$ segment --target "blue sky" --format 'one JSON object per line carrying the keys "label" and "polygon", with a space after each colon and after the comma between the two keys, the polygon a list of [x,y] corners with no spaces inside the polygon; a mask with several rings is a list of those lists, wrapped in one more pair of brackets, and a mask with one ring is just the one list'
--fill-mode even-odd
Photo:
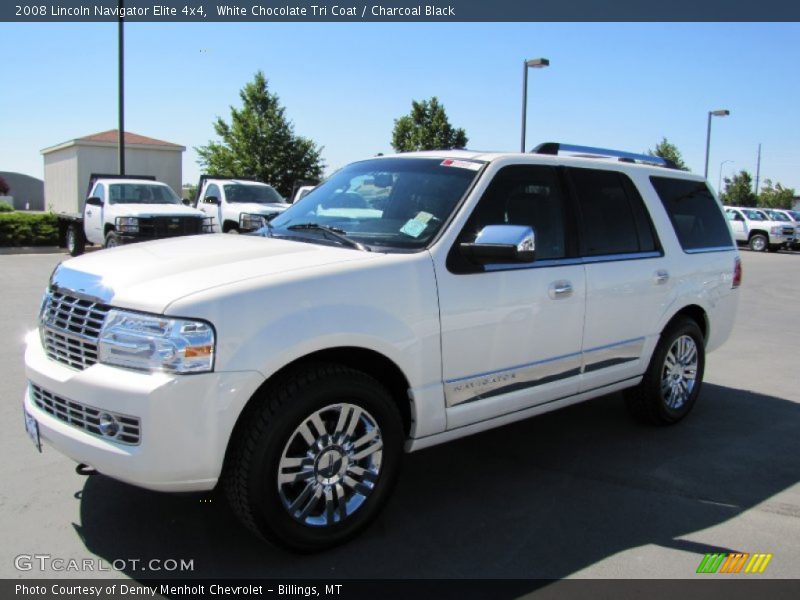
{"label": "blue sky", "polygon": [[[703,172],[707,111],[722,108],[731,110],[731,117],[713,119],[709,180],[716,187],[722,160],[725,175],[742,168],[755,173],[758,143],[763,144],[761,176],[800,190],[800,80],[798,76],[800,24],[673,24],[649,23],[615,24],[482,23],[472,24],[336,24],[214,23],[126,24],[126,130],[186,145],[182,180],[193,183],[200,172],[193,148],[214,138],[212,121],[239,103],[238,91],[261,68],[300,133],[320,143],[329,171],[351,161],[389,150],[393,120],[409,111],[411,100],[439,96],[453,124],[467,129],[470,149],[517,150],[519,145],[522,60],[547,56],[550,68],[529,72],[528,147],[542,141],[559,141],[643,152],[665,136],[679,147],[692,171]],[[116,24],[0,24],[0,55],[3,64],[0,98],[0,169],[43,176],[41,148],[117,126]]]}

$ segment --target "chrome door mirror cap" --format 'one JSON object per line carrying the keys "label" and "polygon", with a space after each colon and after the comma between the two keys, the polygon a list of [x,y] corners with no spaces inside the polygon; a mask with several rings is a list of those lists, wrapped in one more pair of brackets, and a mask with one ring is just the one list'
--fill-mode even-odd
{"label": "chrome door mirror cap", "polygon": [[465,257],[479,264],[520,263],[533,262],[535,253],[535,234],[533,228],[529,226],[511,225],[487,225],[480,232],[473,243],[460,243],[460,250]]}

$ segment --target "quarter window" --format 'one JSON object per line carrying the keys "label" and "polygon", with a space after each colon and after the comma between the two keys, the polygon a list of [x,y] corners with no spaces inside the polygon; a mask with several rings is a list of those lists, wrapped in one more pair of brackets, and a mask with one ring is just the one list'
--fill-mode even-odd
{"label": "quarter window", "polygon": [[[709,190],[705,182],[657,176],[651,176],[650,179],[668,214],[682,248],[686,251],[720,248],[728,248],[733,246],[730,230],[723,217],[718,203]],[[740,220],[741,216],[734,212],[733,220]]]}

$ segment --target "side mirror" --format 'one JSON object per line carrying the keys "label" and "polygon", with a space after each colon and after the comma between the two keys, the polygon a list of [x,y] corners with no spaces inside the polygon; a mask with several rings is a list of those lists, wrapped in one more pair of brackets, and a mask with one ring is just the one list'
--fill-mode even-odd
{"label": "side mirror", "polygon": [[98,197],[96,197],[92,196],[92,197],[87,198],[85,204],[98,207],[102,207],[103,205],[103,200]]}
{"label": "side mirror", "polygon": [[192,202],[191,200],[187,198],[183,198],[182,200],[182,204],[187,206],[191,206]]}
{"label": "side mirror", "polygon": [[203,199],[204,204],[205,203],[215,205],[220,205],[219,198],[215,196],[208,196]]}
{"label": "side mirror", "polygon": [[508,225],[488,225],[482,229],[473,243],[460,243],[461,254],[473,262],[481,265],[503,263],[533,263],[535,251],[535,234],[532,227],[528,226]]}

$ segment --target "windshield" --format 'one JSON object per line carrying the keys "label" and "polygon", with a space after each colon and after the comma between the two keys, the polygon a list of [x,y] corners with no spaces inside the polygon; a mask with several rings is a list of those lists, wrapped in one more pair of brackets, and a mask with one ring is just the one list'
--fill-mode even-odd
{"label": "windshield", "polygon": [[762,221],[766,220],[765,215],[759,211],[753,210],[743,210],[744,213],[749,220],[758,221]]}
{"label": "windshield", "polygon": [[230,203],[284,203],[284,199],[281,196],[275,189],[268,185],[232,184],[224,184],[225,198]]}
{"label": "windshield", "polygon": [[423,248],[434,237],[475,178],[483,162],[420,158],[384,158],[354,163],[338,171],[283,213],[271,221],[271,234],[277,236],[312,238],[317,241],[331,240],[323,231],[297,227],[302,225],[313,224],[334,228],[352,240],[368,246],[411,250]]}
{"label": "windshield", "polygon": [[165,185],[130,183],[112,184],[109,186],[110,190],[109,200],[111,204],[180,204],[180,198],[175,194],[171,188]]}
{"label": "windshield", "polygon": [[793,211],[788,211],[788,212],[792,217],[794,221],[800,221],[800,212],[791,210]]}
{"label": "windshield", "polygon": [[766,211],[772,220],[784,222],[791,222],[790,218],[781,212],[773,210]]}

